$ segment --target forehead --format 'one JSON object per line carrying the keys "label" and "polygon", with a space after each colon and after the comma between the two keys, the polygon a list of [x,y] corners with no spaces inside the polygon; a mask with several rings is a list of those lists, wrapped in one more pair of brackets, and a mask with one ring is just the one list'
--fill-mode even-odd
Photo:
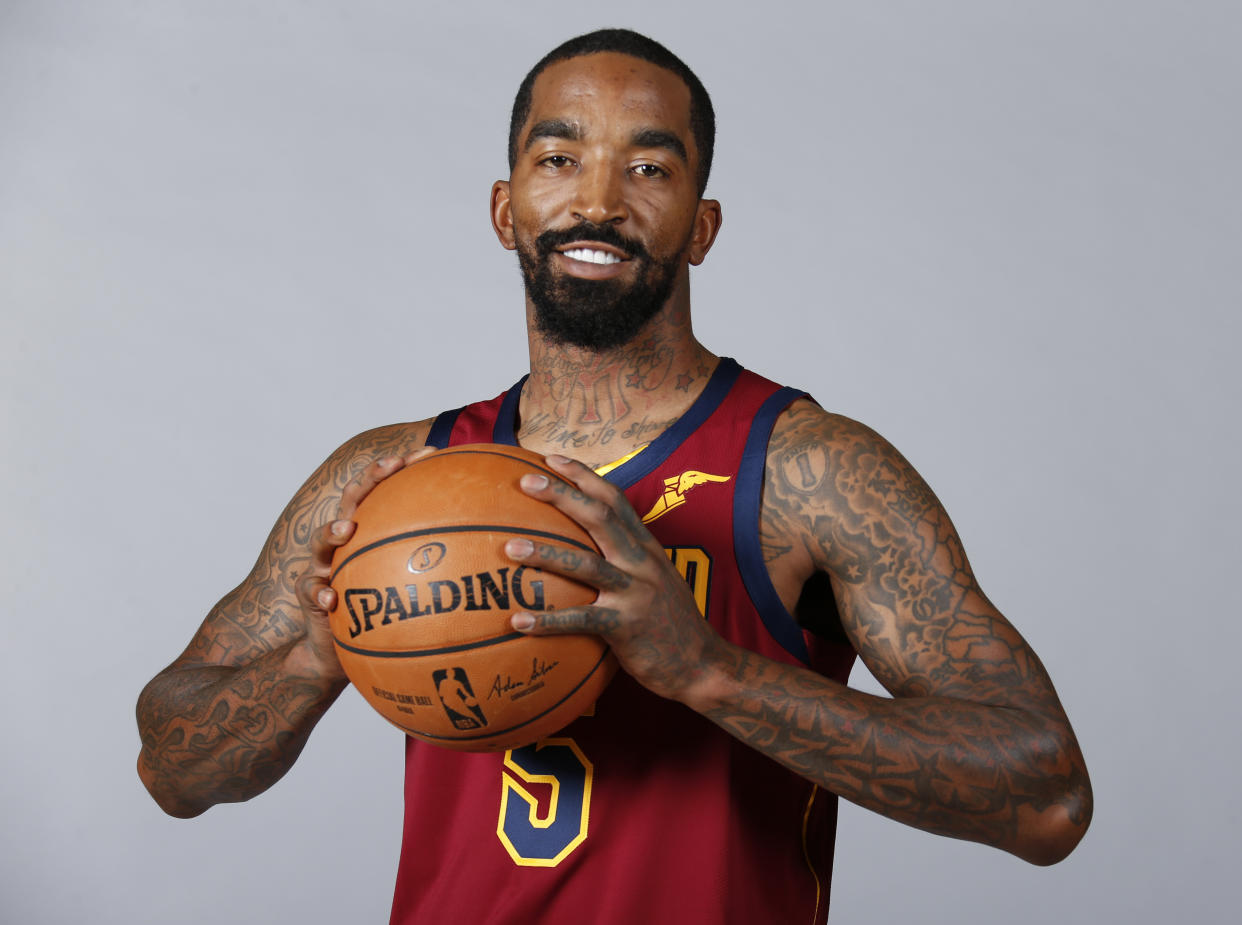
{"label": "forehead", "polygon": [[572,58],[549,65],[537,78],[532,88],[531,109],[524,129],[544,119],[560,119],[580,123],[585,132],[600,131],[606,126],[627,127],[638,125],[675,131],[690,147],[690,90],[676,74],[649,62],[619,53],[606,52]]}

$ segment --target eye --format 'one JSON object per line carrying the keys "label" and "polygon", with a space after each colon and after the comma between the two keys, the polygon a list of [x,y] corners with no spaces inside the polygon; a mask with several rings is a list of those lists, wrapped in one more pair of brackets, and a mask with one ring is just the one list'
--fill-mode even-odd
{"label": "eye", "polygon": [[647,179],[658,179],[668,176],[667,172],[662,168],[652,163],[644,163],[636,165],[632,168],[635,173],[640,176]]}
{"label": "eye", "polygon": [[546,167],[552,170],[558,170],[571,165],[573,161],[567,156],[558,154],[554,154],[543,158],[537,163],[541,166]]}

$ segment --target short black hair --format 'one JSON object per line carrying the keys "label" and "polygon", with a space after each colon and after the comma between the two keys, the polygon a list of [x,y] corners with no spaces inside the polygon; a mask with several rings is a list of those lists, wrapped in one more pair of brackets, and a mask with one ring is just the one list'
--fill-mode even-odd
{"label": "short black hair", "polygon": [[699,157],[697,179],[699,196],[705,191],[713,157],[715,130],[715,114],[709,95],[701,82],[683,61],[655,40],[629,29],[601,29],[566,41],[543,57],[526,76],[519,87],[512,109],[508,150],[509,165],[511,172],[517,161],[519,135],[530,114],[533,86],[538,76],[552,63],[596,53],[613,52],[623,54],[649,62],[674,73],[685,83],[690,93],[690,123]]}

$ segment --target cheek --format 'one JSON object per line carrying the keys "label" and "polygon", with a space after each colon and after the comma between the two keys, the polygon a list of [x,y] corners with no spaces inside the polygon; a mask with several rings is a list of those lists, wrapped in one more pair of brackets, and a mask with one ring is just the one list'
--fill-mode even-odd
{"label": "cheek", "polygon": [[528,224],[547,226],[548,222],[566,207],[566,199],[567,191],[564,183],[541,182],[538,178],[526,177],[521,182],[511,181],[511,208],[515,222],[519,220]]}
{"label": "cheek", "polygon": [[634,228],[665,253],[674,253],[683,249],[692,236],[697,212],[697,200],[689,206],[678,198],[654,194],[636,195],[631,206],[631,218]]}
{"label": "cheek", "polygon": [[530,222],[514,214],[512,228],[514,245],[520,256],[525,255],[533,258],[536,253],[535,241],[541,230],[533,226]]}
{"label": "cheek", "polygon": [[693,236],[693,223],[670,222],[651,233],[649,247],[653,257],[665,260],[680,256],[687,253]]}
{"label": "cheek", "polygon": [[556,209],[548,208],[548,203],[532,202],[528,200],[521,205],[514,208],[512,212],[513,231],[515,240],[520,246],[527,246],[533,249],[535,240],[543,233],[552,229],[567,227],[567,221],[558,222]]}

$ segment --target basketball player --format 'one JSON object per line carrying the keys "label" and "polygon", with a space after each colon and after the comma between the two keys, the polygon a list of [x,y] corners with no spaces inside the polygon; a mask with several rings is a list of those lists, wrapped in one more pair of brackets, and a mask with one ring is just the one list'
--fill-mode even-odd
{"label": "basketball player", "polygon": [[[502,247],[516,251],[525,280],[531,375],[500,396],[436,418],[369,431],[343,444],[292,497],[248,576],[212,610],[183,654],[148,685],[139,699],[140,777],[166,812],[185,817],[260,793],[291,767],[315,724],[346,684],[326,627],[330,555],[353,531],[351,516],[368,491],[430,446],[482,441],[520,444],[544,454],[569,486],[526,475],[522,490],[570,515],[592,534],[603,555],[574,554],[518,539],[506,546],[515,562],[571,576],[600,589],[593,606],[512,617],[524,633],[589,632],[608,640],[623,669],[592,712],[547,741],[503,754],[463,754],[407,742],[406,823],[392,921],[513,922],[814,922],[826,917],[837,796],[928,831],[993,845],[1035,864],[1053,864],[1074,849],[1091,820],[1092,796],[1082,755],[1050,680],[1034,652],[983,594],[945,510],[913,468],[876,433],[709,352],[691,333],[689,268],[706,259],[721,225],[721,205],[702,197],[711,163],[714,127],[711,103],[696,77],[662,46],[634,33],[610,30],[572,40],[542,60],[521,85],[512,114],[509,179],[493,185],[490,216]],[[856,654],[893,695],[883,699],[844,686]]]}

